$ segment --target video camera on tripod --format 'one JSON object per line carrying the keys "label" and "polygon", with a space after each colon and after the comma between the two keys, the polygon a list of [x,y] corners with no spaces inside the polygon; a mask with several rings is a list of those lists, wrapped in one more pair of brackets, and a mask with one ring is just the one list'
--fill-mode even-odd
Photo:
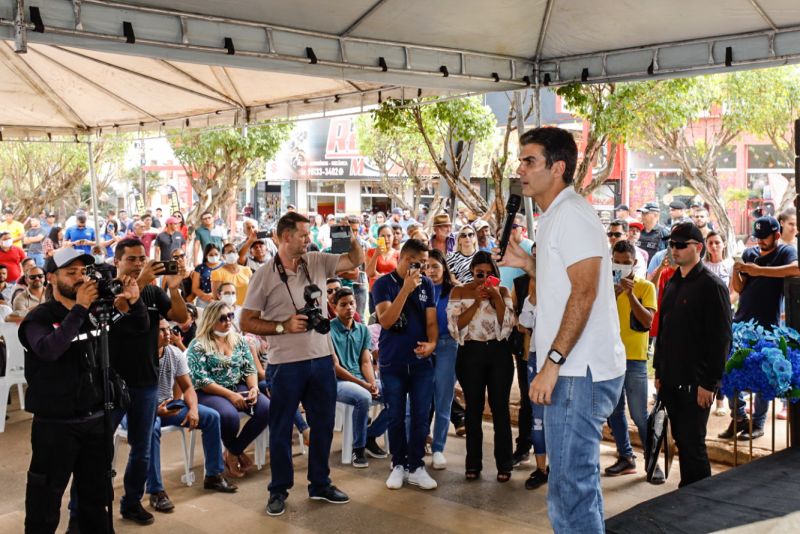
{"label": "video camera on tripod", "polygon": [[115,267],[111,265],[101,263],[86,266],[86,276],[90,279],[95,281],[98,289],[98,298],[95,302],[92,307],[101,304],[113,304],[114,299],[123,292],[124,288],[123,283],[117,279],[117,271]]}

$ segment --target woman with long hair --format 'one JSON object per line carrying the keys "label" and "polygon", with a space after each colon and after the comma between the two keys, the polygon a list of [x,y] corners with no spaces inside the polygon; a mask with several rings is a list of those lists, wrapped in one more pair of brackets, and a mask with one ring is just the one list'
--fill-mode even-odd
{"label": "woman with long hair", "polygon": [[451,293],[455,284],[444,257],[441,251],[434,249],[429,252],[425,273],[432,281],[434,285],[434,292],[437,303],[437,317],[439,328],[439,338],[437,342],[434,359],[434,388],[433,405],[435,413],[435,418],[431,450],[433,454],[432,465],[433,469],[444,469],[447,464],[446,459],[443,453],[450,424],[451,408],[454,397],[454,391],[456,379],[456,357],[458,345],[451,335],[448,329],[447,309]]}
{"label": "woman with long hair", "polygon": [[706,245],[707,253],[704,259],[704,263],[707,268],[721,279],[727,286],[730,282],[734,261],[727,256],[727,245],[724,236],[720,233],[716,231],[710,231],[706,238]]}
{"label": "woman with long hair", "polygon": [[212,289],[211,277],[211,273],[222,266],[220,249],[213,243],[208,243],[203,252],[203,262],[197,265],[191,275],[192,283],[192,293],[196,298],[196,304],[200,309],[204,308],[215,299]]}
{"label": "woman with long hair", "polygon": [[456,241],[455,249],[447,255],[447,264],[452,274],[460,283],[465,284],[472,281],[471,264],[473,258],[478,250],[476,233],[472,226],[466,225],[459,230]]}
{"label": "woman with long hair", "polygon": [[[380,228],[386,224],[386,216],[384,212],[380,211],[375,214],[375,215],[372,223],[369,228],[368,235],[368,240],[372,247],[377,246],[377,240],[379,236],[379,232]],[[387,242],[390,244],[392,242]]]}
{"label": "woman with long hair", "polygon": [[[244,451],[267,426],[269,415],[269,399],[259,392],[257,371],[248,343],[233,327],[233,310],[223,302],[215,301],[206,308],[200,319],[196,338],[190,344],[186,353],[191,376],[200,403],[216,410],[220,415],[222,440],[226,450],[224,456],[225,465],[230,476],[240,478],[254,465],[253,460]],[[240,432],[240,412],[251,416]]]}
{"label": "woman with long hair", "polygon": [[324,217],[320,214],[316,214],[311,218],[312,224],[310,228],[311,236],[311,242],[321,249],[321,243],[319,239],[320,228],[324,225]]}
{"label": "woman with long hair", "polygon": [[43,252],[46,258],[53,255],[54,251],[59,249],[69,244],[69,242],[64,242],[64,234],[65,232],[63,228],[59,226],[53,226],[48,235],[43,241]]}
{"label": "woman with long hair", "polygon": [[370,292],[374,283],[380,276],[390,273],[396,269],[399,256],[398,251],[392,248],[394,237],[392,229],[389,225],[384,224],[379,228],[378,233],[377,248],[367,250],[366,268],[365,271],[368,277]]}
{"label": "woman with long hair", "polygon": [[179,220],[178,229],[182,235],[184,240],[184,243],[188,242],[188,227],[185,222],[182,212],[176,210],[172,215]]}
{"label": "woman with long hair", "polygon": [[110,219],[105,226],[105,230],[100,239],[99,245],[104,251],[105,257],[112,257],[114,254],[114,249],[117,242],[123,238],[118,235],[118,229],[116,221]]}
{"label": "woman with long hair", "polygon": [[252,271],[249,267],[243,266],[238,263],[239,255],[235,247],[232,243],[228,243],[223,246],[222,250],[224,263],[222,268],[213,271],[211,275],[212,291],[214,295],[219,296],[218,288],[224,282],[232,283],[236,287],[237,297],[236,304],[240,306],[243,305]]}
{"label": "woman with long hair", "polygon": [[507,289],[499,285],[499,269],[489,252],[477,251],[469,267],[474,280],[462,286],[453,288],[447,310],[449,332],[460,346],[457,353],[456,374],[464,393],[466,404],[466,427],[467,433],[466,478],[471,481],[479,479],[482,468],[482,449],[483,437],[482,426],[485,398],[488,391],[489,406],[492,414],[494,431],[494,454],[497,470],[497,482],[506,482],[510,480],[513,467],[512,452],[512,437],[509,407],[510,393],[514,376],[514,362],[508,338],[516,322],[511,296]]}

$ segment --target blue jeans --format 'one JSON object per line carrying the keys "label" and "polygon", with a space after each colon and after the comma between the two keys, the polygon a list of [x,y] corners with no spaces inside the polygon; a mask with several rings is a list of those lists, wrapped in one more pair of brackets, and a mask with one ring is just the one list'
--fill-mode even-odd
{"label": "blue jeans", "polygon": [[[753,428],[763,429],[765,425],[768,410],[770,402],[764,399],[761,394],[756,393],[754,402],[752,418],[753,420]],[[745,406],[745,400],[749,395],[748,393],[738,392],[738,402],[736,402],[735,397],[729,397],[728,401],[732,416],[735,416],[740,421],[746,417]]]}
{"label": "blue jeans", "polygon": [[[294,424],[300,433],[305,432],[309,427],[299,408],[298,408],[295,414],[294,419]],[[259,381],[258,386],[259,389],[265,396],[270,397],[271,395],[270,388],[271,390],[271,384],[267,375],[267,379]]]}
{"label": "blue jeans", "polygon": [[593,382],[589,368],[585,377],[559,377],[551,396],[551,404],[544,407],[544,415],[551,481],[548,485],[548,514],[555,533],[601,533],[605,531],[603,512],[603,499],[600,484],[599,443],[602,437],[602,426],[613,411],[621,393],[624,376],[605,381]]}
{"label": "blue jeans", "polygon": [[292,428],[298,405],[302,401],[311,430],[308,466],[309,496],[318,495],[331,485],[328,461],[333,437],[337,388],[332,356],[325,356],[314,359],[282,364],[270,364],[267,370],[270,376],[272,397],[269,418],[269,430],[270,463],[272,479],[268,487],[270,494],[288,495],[288,491],[293,485],[292,442]]}
{"label": "blue jeans", "polygon": [[365,277],[364,283],[357,283],[353,284],[352,288],[356,302],[356,311],[360,314],[366,325],[366,320],[368,317],[366,314],[367,309],[368,289],[368,284]]}
{"label": "blue jeans", "polygon": [[151,455],[151,448],[153,428],[156,417],[158,386],[154,385],[143,387],[129,387],[131,402],[127,412],[115,411],[113,425],[114,429],[120,423],[123,417],[127,417],[128,442],[130,447],[130,453],[124,476],[124,488],[125,492],[120,501],[120,510],[125,511],[139,505],[144,493]]}
{"label": "blue jeans", "polygon": [[[546,445],[544,422],[544,406],[531,402],[532,412],[532,423],[530,439],[532,444],[535,455],[545,455],[547,450]],[[527,365],[528,375],[528,383],[529,387],[533,380],[537,376],[536,363],[536,352],[530,352]]]}
{"label": "blue jeans", "polygon": [[[385,433],[388,427],[389,419],[387,410],[384,408],[372,423],[368,426],[369,413],[373,400],[371,393],[363,387],[353,382],[345,381],[337,381],[337,401],[353,406],[353,449],[365,448],[367,438],[375,438]],[[375,401],[382,402],[382,386],[378,380],[379,396]]]}
{"label": "blue jeans", "polygon": [[[202,439],[205,462],[205,476],[215,476],[223,473],[224,467],[221,444],[221,438],[220,415],[214,410],[202,405],[198,405],[199,423],[198,427],[202,434]],[[152,495],[165,490],[161,476],[160,451],[161,435],[161,428],[168,426],[179,426],[187,415],[188,409],[182,401],[177,401],[183,404],[183,408],[177,415],[161,417],[156,417],[153,429],[150,459],[146,487],[146,492]],[[125,419],[122,424],[126,424]]]}
{"label": "blue jeans", "polygon": [[454,396],[454,391],[456,380],[455,368],[458,343],[448,334],[439,337],[434,358],[434,386],[433,401],[435,413],[432,448],[432,452],[443,452],[445,445],[450,424],[451,407]]}
{"label": "blue jeans", "polygon": [[[433,388],[434,374],[432,361],[428,357],[409,365],[389,363],[380,367],[382,381],[384,389],[384,398],[389,416],[389,445],[392,458],[392,466],[401,465],[412,471],[424,465],[424,449],[429,427],[428,417],[433,397]],[[410,403],[410,433],[406,435],[405,413],[407,396]]]}
{"label": "blue jeans", "polygon": [[35,265],[40,268],[44,268],[45,258],[43,253],[28,253],[27,256],[35,261]]}
{"label": "blue jeans", "polygon": [[630,440],[627,417],[625,413],[626,399],[634,423],[637,427],[642,444],[646,441],[647,431],[647,395],[648,391],[647,360],[626,360],[627,367],[624,382],[624,387],[616,407],[608,420],[608,424],[612,431],[616,443],[617,451],[620,457],[629,457],[633,455],[633,451]]}

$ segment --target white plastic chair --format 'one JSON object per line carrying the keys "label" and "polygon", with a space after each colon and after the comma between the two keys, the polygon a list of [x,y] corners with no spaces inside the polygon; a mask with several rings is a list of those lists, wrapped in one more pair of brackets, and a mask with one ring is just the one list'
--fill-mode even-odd
{"label": "white plastic chair", "polygon": [[18,327],[15,323],[0,322],[0,335],[2,335],[5,341],[6,351],[6,360],[5,375],[0,378],[0,432],[4,432],[8,397],[11,387],[17,385],[20,404],[21,409],[24,410],[24,395],[23,386],[26,382],[24,374],[24,348],[18,337]]}
{"label": "white plastic chair", "polygon": [[[181,437],[184,461],[184,473],[181,477],[181,481],[187,486],[192,486],[195,481],[195,476],[192,470],[193,449],[194,449],[195,436],[198,431],[191,431],[190,445],[187,447],[186,431],[188,430],[184,427],[173,425],[161,427],[162,439],[163,442],[163,436],[169,433],[180,433]],[[113,442],[114,450],[112,466],[116,472],[116,463],[119,444],[123,440],[127,441],[128,437],[128,431],[119,426],[114,435]]]}
{"label": "white plastic chair", "polygon": [[[353,442],[353,416],[354,406],[352,405],[337,401],[334,426],[334,431],[342,431],[342,441],[341,464],[352,464]],[[384,436],[385,445],[388,449],[388,429]],[[382,403],[373,400],[372,406],[383,407]]]}

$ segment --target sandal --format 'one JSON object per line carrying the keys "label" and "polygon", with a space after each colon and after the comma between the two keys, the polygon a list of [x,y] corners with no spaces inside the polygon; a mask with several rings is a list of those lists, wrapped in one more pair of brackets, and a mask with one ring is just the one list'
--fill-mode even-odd
{"label": "sandal", "polygon": [[476,470],[467,470],[465,474],[465,477],[467,481],[474,481],[479,479],[480,477],[480,471]]}
{"label": "sandal", "polygon": [[497,481],[503,483],[508,482],[511,478],[512,473],[510,472],[509,472],[502,471],[497,473]]}
{"label": "sandal", "polygon": [[246,474],[239,468],[239,461],[237,457],[226,450],[224,453],[223,457],[225,468],[225,472],[229,478],[243,478]]}

